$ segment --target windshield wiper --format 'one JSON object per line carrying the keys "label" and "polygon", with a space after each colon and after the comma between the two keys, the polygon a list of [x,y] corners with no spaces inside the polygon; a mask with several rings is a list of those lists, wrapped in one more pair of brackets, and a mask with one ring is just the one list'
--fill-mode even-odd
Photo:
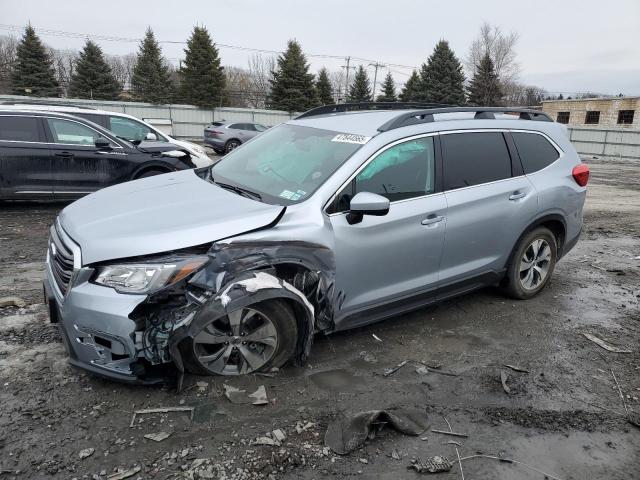
{"label": "windshield wiper", "polygon": [[261,202],[262,198],[261,195],[257,193],[247,189],[233,185],[220,182],[216,181],[212,179],[213,183],[214,183],[222,188],[232,191],[240,195],[244,196],[248,198],[254,198]]}

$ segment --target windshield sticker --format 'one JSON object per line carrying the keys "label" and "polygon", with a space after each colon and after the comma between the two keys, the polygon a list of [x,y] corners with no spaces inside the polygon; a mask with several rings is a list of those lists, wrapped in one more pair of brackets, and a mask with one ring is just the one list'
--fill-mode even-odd
{"label": "windshield sticker", "polygon": [[282,198],[288,199],[292,199],[292,196],[296,195],[294,194],[296,193],[288,190],[284,190],[278,195]]}
{"label": "windshield sticker", "polygon": [[335,142],[358,144],[364,144],[368,142],[371,138],[371,137],[361,135],[349,134],[338,134],[330,141]]}

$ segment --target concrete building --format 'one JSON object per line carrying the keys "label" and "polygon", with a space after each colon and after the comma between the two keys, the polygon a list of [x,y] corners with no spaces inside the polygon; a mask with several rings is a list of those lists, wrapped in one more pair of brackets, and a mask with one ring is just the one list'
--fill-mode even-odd
{"label": "concrete building", "polygon": [[603,129],[640,129],[640,97],[615,97],[611,98],[576,99],[566,100],[551,100],[543,101],[542,110],[550,115],[553,120],[566,124],[570,127],[593,127]]}

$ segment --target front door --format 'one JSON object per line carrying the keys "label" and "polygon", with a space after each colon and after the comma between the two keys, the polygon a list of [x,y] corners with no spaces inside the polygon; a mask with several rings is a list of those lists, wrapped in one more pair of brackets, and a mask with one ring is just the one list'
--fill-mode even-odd
{"label": "front door", "polygon": [[46,118],[45,124],[50,138],[50,145],[52,169],[54,180],[54,194],[56,198],[63,199],[75,198],[98,190],[104,187],[121,181],[113,157],[126,155],[121,147],[114,142],[110,151],[101,151],[95,147],[96,139],[102,137],[101,133],[77,121],[59,118]]}
{"label": "front door", "polygon": [[[408,309],[414,302],[426,303],[436,288],[446,223],[446,202],[443,193],[435,193],[435,159],[434,136],[427,136],[393,144],[375,156],[338,195],[336,211],[330,215],[335,239],[336,273],[335,285],[336,305],[334,316],[337,329],[349,328]],[[390,201],[390,209],[387,215],[378,217],[365,215],[361,222],[351,225],[346,220],[349,198],[359,192],[370,192],[386,196]]]}

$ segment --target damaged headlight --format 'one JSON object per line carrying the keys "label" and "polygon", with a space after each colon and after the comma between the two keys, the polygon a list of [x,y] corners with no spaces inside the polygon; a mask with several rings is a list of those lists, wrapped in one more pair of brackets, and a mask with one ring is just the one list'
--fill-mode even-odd
{"label": "damaged headlight", "polygon": [[173,262],[160,263],[126,264],[111,265],[99,267],[93,282],[99,284],[113,288],[120,293],[138,293],[143,294],[155,291],[178,282],[197,270],[209,260],[207,256],[199,256]]}

